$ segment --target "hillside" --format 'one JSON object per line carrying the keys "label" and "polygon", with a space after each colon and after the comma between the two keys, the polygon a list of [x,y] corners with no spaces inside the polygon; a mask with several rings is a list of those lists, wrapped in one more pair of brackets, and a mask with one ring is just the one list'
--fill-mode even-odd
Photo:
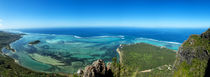
{"label": "hillside", "polygon": [[117,50],[120,55],[120,63],[118,64],[115,58],[112,64],[114,75],[117,77],[122,76],[120,77],[132,76],[136,77],[153,76],[158,76],[156,77],[163,76],[171,76],[172,74],[170,69],[169,69],[175,60],[176,52],[175,52],[172,50],[162,47],[160,47],[148,44],[142,43],[136,43],[138,44],[125,45],[121,45]]}
{"label": "hillside", "polygon": [[191,35],[182,45],[179,49],[176,60],[174,66],[175,71],[174,73],[174,77],[202,77],[207,76],[207,75],[209,72],[209,66],[210,60],[209,62],[210,54],[210,27],[208,30],[200,35]]}

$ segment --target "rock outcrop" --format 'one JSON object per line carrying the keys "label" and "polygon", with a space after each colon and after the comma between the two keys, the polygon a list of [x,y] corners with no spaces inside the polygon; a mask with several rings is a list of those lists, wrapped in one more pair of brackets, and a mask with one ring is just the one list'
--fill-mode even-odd
{"label": "rock outcrop", "polygon": [[177,58],[174,65],[175,72],[174,75],[176,77],[183,77],[181,76],[190,77],[202,77],[208,74],[206,70],[209,66],[210,52],[210,29],[208,29],[208,30],[200,35],[191,35],[180,47],[177,54]]}
{"label": "rock outcrop", "polygon": [[79,69],[81,70],[78,70],[77,74],[81,77],[112,77],[112,74],[111,69],[108,69],[105,64],[103,60],[100,59],[98,60],[92,63],[94,64],[87,66],[86,66],[84,70]]}
{"label": "rock outcrop", "polygon": [[205,38],[210,40],[210,27],[207,31],[202,34],[201,33],[201,38]]}
{"label": "rock outcrop", "polygon": [[40,40],[36,40],[28,43],[30,44],[28,45],[32,45],[37,44],[41,42]]}

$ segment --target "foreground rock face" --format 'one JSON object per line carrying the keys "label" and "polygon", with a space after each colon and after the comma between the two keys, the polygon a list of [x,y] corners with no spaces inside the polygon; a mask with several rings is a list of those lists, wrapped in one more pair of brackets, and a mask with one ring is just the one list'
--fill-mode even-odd
{"label": "foreground rock face", "polygon": [[78,70],[78,72],[76,72],[80,75],[78,76],[85,77],[112,77],[111,69],[107,69],[107,68],[103,60],[100,59],[94,62],[92,63],[94,64],[85,67],[85,70]]}
{"label": "foreground rock face", "polygon": [[183,77],[181,76],[190,77],[202,77],[207,76],[209,67],[210,60],[209,62],[210,56],[210,29],[208,29],[208,30],[200,35],[191,35],[188,40],[185,41],[179,49],[177,56],[177,58],[174,65],[175,70],[174,77]]}

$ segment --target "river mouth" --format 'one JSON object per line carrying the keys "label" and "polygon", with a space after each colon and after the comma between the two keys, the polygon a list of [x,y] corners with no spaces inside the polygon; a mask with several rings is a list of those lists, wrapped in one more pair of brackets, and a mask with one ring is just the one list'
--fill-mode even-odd
{"label": "river mouth", "polygon": [[[141,43],[141,42],[164,47],[174,50],[175,50],[179,49],[177,48],[182,44],[174,42],[162,41],[146,38],[130,38],[126,36],[119,35],[113,36],[103,35],[105,36],[99,36],[83,37],[72,35],[66,35],[44,34],[38,34],[32,33],[30,34],[24,35],[21,39],[14,42],[10,44],[12,48],[16,50],[16,52],[13,52],[4,48],[3,49],[3,53],[11,57],[16,60],[19,64],[27,68],[37,71],[45,72],[64,73],[73,73],[77,71],[78,69],[83,68],[87,65],[89,65],[94,61],[98,59],[102,59],[106,62],[111,62],[112,58],[118,55],[116,51],[117,47],[121,44],[126,44]],[[28,43],[36,40],[40,40],[40,43],[32,45],[29,45]]]}

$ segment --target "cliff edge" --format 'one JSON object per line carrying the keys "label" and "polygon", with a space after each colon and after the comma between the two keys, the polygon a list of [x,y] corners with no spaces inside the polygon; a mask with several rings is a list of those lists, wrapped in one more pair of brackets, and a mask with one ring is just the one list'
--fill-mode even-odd
{"label": "cliff edge", "polygon": [[87,66],[86,66],[84,70],[80,70],[82,69],[78,70],[77,74],[81,77],[113,77],[110,67],[105,65],[104,61],[100,59],[98,60],[92,63],[94,64]]}
{"label": "cliff edge", "polygon": [[209,68],[209,66],[210,60],[209,62],[210,54],[210,27],[208,30],[200,35],[192,35],[180,46],[178,51],[176,60],[174,64],[174,77],[202,77],[207,76]]}

